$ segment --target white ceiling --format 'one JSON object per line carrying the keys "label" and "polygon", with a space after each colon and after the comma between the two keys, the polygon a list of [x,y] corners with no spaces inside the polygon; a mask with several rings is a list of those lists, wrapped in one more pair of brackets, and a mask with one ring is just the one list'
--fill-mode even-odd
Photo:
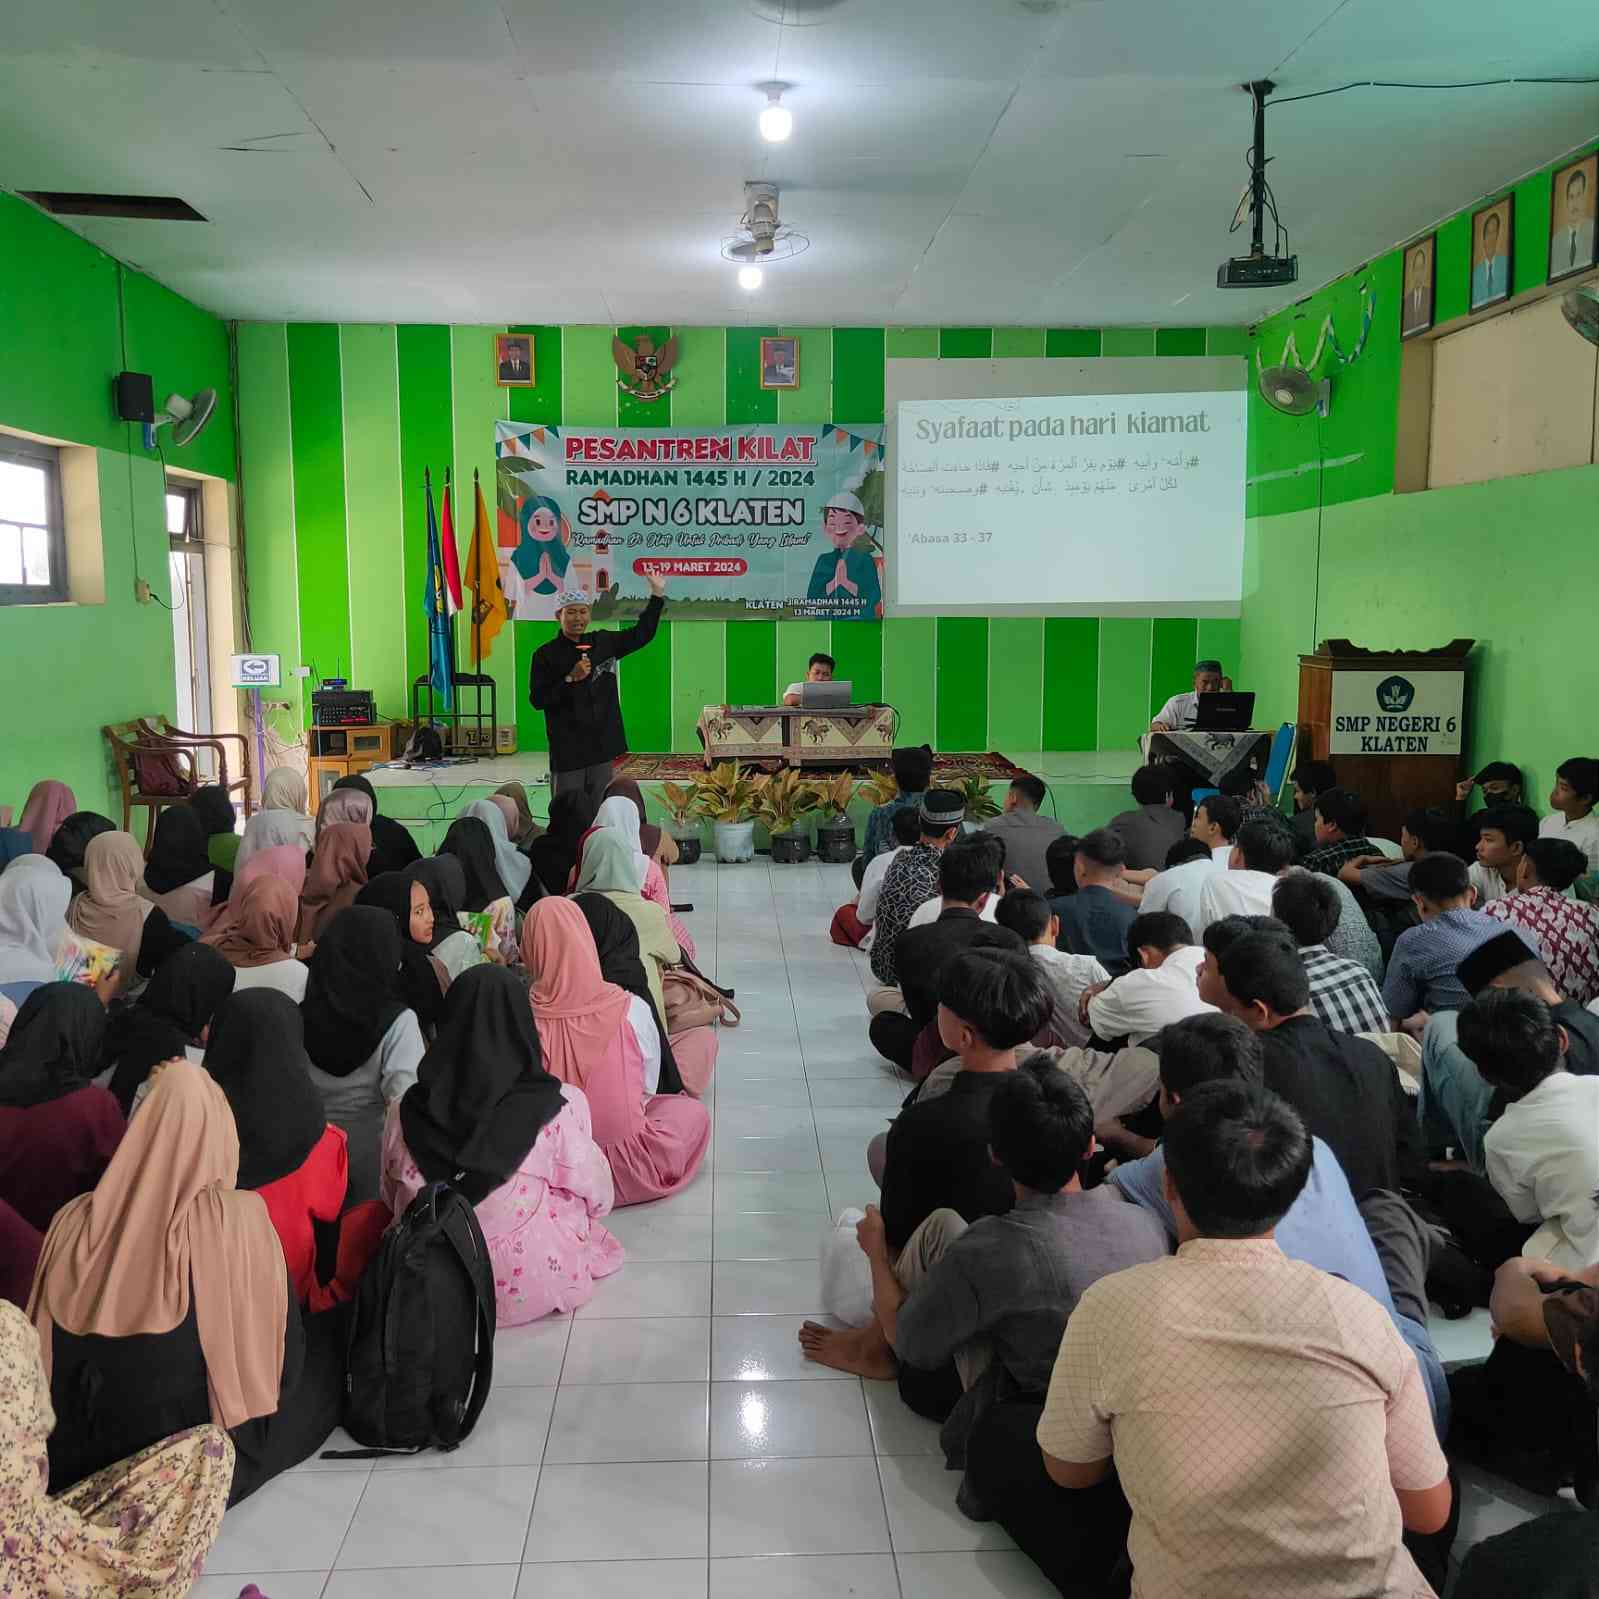
{"label": "white ceiling", "polygon": [[[1250,105],[1238,82],[1270,74],[1285,97],[1368,77],[1430,83],[1524,75],[1599,76],[1599,8],[1590,0],[1521,0],[1512,22],[1496,0],[456,0],[7,0],[0,74],[0,187],[177,194],[208,217],[208,224],[82,221],[80,232],[205,306],[230,317],[357,321],[1144,325],[1251,321],[1292,295],[1214,289],[1216,263],[1245,247],[1226,227],[1244,180]],[[1446,93],[1360,89],[1280,108],[1268,117],[1272,180],[1308,289],[1599,132],[1599,86],[1515,86]],[[759,295],[743,295],[718,253],[750,177],[779,182],[784,219],[810,233],[810,252],[771,269]],[[759,141],[760,82],[785,79],[796,132],[785,147]]]}

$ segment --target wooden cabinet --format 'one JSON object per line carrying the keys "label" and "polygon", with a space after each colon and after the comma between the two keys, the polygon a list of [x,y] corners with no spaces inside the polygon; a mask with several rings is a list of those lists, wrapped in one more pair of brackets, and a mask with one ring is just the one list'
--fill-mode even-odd
{"label": "wooden cabinet", "polygon": [[367,726],[337,727],[313,726],[309,733],[308,779],[312,814],[316,813],[322,800],[339,779],[362,772],[373,766],[384,764],[393,758],[395,726],[391,723]]}

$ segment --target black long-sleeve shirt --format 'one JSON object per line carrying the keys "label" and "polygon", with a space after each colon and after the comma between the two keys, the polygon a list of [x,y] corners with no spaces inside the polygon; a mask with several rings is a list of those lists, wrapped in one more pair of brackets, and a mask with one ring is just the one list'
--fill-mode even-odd
{"label": "black long-sleeve shirt", "polygon": [[[552,772],[576,771],[614,759],[628,750],[620,709],[615,661],[646,646],[654,637],[664,604],[659,596],[651,596],[635,626],[618,631],[590,631],[583,635],[586,652],[561,633],[539,648],[530,659],[529,702],[546,715]],[[589,677],[578,683],[565,681],[584,652],[593,666]]]}

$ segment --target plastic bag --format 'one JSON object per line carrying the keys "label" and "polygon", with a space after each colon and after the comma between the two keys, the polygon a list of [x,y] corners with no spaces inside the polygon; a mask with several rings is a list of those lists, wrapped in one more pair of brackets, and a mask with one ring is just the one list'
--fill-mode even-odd
{"label": "plastic bag", "polygon": [[828,1314],[851,1327],[863,1327],[873,1318],[873,1287],[871,1267],[857,1240],[857,1225],[864,1217],[864,1211],[851,1207],[842,1211],[823,1246],[820,1262],[822,1303]]}

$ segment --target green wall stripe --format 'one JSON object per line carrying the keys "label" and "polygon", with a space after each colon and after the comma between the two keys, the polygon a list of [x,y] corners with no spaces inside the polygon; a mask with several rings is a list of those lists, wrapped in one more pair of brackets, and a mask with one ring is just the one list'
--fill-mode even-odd
{"label": "green wall stripe", "polygon": [[1214,356],[1236,355],[1245,357],[1250,352],[1250,333],[1248,327],[1222,326],[1213,326],[1206,329],[1205,355]]}
{"label": "green wall stripe", "polygon": [[[886,618],[882,623],[882,700],[894,706],[900,714],[899,743],[908,745],[935,741],[935,682],[936,666],[935,619],[928,617]],[[853,622],[840,632],[867,628],[871,623]]]}
{"label": "green wall stripe", "polygon": [[993,356],[994,338],[993,329],[985,327],[947,327],[939,329],[939,345],[938,354],[941,359],[989,359]]}
{"label": "green wall stripe", "polygon": [[240,483],[249,500],[243,533],[249,568],[252,648],[281,656],[282,683],[275,696],[292,703],[289,726],[301,728],[302,679],[293,676],[293,667],[301,662],[294,522],[292,454],[289,419],[289,389],[286,329],[283,323],[240,323],[237,329],[238,389],[243,470]]}
{"label": "green wall stripe", "polygon": [[[778,620],[777,625],[776,662],[777,688],[780,694],[790,683],[804,679],[810,655],[815,652],[832,653],[834,628],[830,621],[802,620]],[[846,629],[856,624],[844,622],[840,627]]]}
{"label": "green wall stripe", "polygon": [[884,420],[885,360],[885,337],[883,328],[835,328],[832,335],[833,401],[831,420],[846,423],[880,422]]}
{"label": "green wall stripe", "polygon": [[993,329],[992,354],[994,358],[1027,358],[1042,357],[1046,355],[1046,330],[1042,328],[1002,327]]}
{"label": "green wall stripe", "polygon": [[1224,673],[1238,680],[1240,668],[1240,644],[1241,624],[1239,618],[1200,618],[1197,623],[1196,658],[1213,658],[1221,661]]}
{"label": "green wall stripe", "polygon": [[397,330],[401,479],[403,514],[404,634],[406,649],[407,686],[428,669],[428,634],[423,607],[427,540],[423,470],[430,469],[440,488],[445,466],[452,462],[453,448],[451,329],[444,325],[401,325]]}
{"label": "green wall stripe", "polygon": [[798,338],[798,388],[778,391],[778,420],[784,424],[820,423],[832,420],[832,379],[833,354],[830,330],[823,327],[788,327],[781,331]]}
{"label": "green wall stripe", "polygon": [[1437,246],[1435,260],[1435,323],[1441,324],[1468,313],[1471,248],[1471,211],[1456,216],[1437,229]]}
{"label": "green wall stripe", "polygon": [[831,649],[836,661],[836,676],[853,682],[853,692],[856,703],[877,703],[883,701],[883,622],[879,620],[843,622],[833,627]]}
{"label": "green wall stripe", "polygon": [[1152,625],[1150,618],[1102,617],[1100,631],[1098,748],[1105,749],[1127,749],[1134,746],[1139,735],[1148,730]]}
{"label": "green wall stripe", "polygon": [[396,532],[403,522],[399,448],[399,409],[395,330],[392,325],[358,324],[339,327],[343,379],[344,445],[343,478],[347,502],[350,585],[351,681],[373,691],[379,715],[397,718],[407,715],[404,630],[395,624],[404,611],[404,573],[393,557]]}
{"label": "green wall stripe", "polygon": [[946,751],[986,750],[990,747],[987,722],[986,664],[988,660],[989,619],[985,617],[939,617],[936,624],[936,730],[935,749]]}
{"label": "green wall stripe", "polygon": [[1155,330],[1155,355],[1160,356],[1202,356],[1206,354],[1206,329],[1202,327],[1184,328],[1160,328]]}
{"label": "green wall stripe", "polygon": [[1088,751],[1097,748],[1097,721],[1100,619],[1092,617],[1051,617],[1044,621],[1044,660],[1043,749],[1066,751]]}
{"label": "green wall stripe", "polygon": [[[499,387],[493,356],[493,330],[459,325],[451,329],[452,369],[454,508],[457,552],[463,579],[465,607],[456,620],[458,665],[469,673],[473,664],[470,590],[464,587],[474,523],[474,470],[482,482],[491,540],[497,540],[495,461],[495,421],[506,415],[513,398],[534,393],[540,407],[559,401],[560,338],[556,328],[535,333],[535,373],[541,380],[537,391]],[[496,681],[496,723],[501,726],[516,724],[516,700],[525,694],[525,687],[519,687],[512,628],[502,629],[482,663],[483,673]],[[540,357],[553,364],[553,373],[538,370]],[[546,419],[528,415],[517,420],[536,422]],[[475,699],[469,694],[464,703],[473,707]]]}
{"label": "green wall stripe", "polygon": [[659,625],[655,637],[645,649],[623,659],[618,665],[621,706],[630,750],[647,753],[672,751],[672,690],[675,624],[664,620]]}
{"label": "green wall stripe", "polygon": [[1004,752],[1043,750],[1044,660],[1044,617],[1009,617],[990,620],[987,659],[983,664],[987,696],[987,747]]}
{"label": "green wall stripe", "polygon": [[1512,292],[1518,294],[1545,284],[1548,273],[1552,196],[1552,172],[1546,171],[1521,182],[1514,190]]}
{"label": "green wall stripe", "polygon": [[890,327],[886,329],[885,350],[887,359],[938,358],[940,341],[939,329],[935,327]]}
{"label": "green wall stripe", "polygon": [[[691,751],[697,747],[696,724],[705,706],[727,702],[725,634],[729,624],[720,620],[673,624],[671,667],[671,718],[670,741],[664,745],[636,745],[641,749]],[[632,660],[647,659],[649,650]]]}
{"label": "green wall stripe", "polygon": [[[651,400],[641,400],[619,388],[616,392],[616,424],[625,427],[669,427],[673,425],[673,392],[670,388],[663,394]],[[648,326],[634,325],[618,327],[615,336],[632,349],[640,337],[648,337],[658,352],[671,336],[671,329],[658,325]]]}
{"label": "green wall stripe", "polygon": [[1102,336],[1100,329],[1066,328],[1048,328],[1046,332],[1046,356],[1054,358],[1095,358],[1101,356]]}
{"label": "green wall stripe", "polygon": [[760,339],[776,333],[775,327],[753,328],[727,328],[726,348],[725,422],[730,426],[776,422],[778,415],[777,392],[760,388]]}
{"label": "green wall stripe", "polygon": [[506,402],[498,414],[511,420],[533,423],[559,424],[562,416],[563,370],[563,345],[561,328],[550,325],[521,324],[510,326],[506,331],[530,335],[533,339],[534,385],[499,389],[494,352],[493,329],[482,329],[483,348],[480,353],[467,342],[466,335],[476,336],[478,329],[456,328],[456,375],[458,384],[467,377],[480,357],[482,368]]}
{"label": "green wall stripe", "polygon": [[1155,354],[1155,330],[1151,328],[1105,328],[1101,336],[1101,354],[1105,357],[1143,357]]}
{"label": "green wall stripe", "polygon": [[[514,677],[518,686],[526,684],[532,655],[559,632],[554,621],[514,622],[509,630],[503,630],[495,646],[496,654],[510,633],[514,649]],[[518,732],[518,750],[546,752],[549,747],[544,713],[532,707],[523,685],[514,698],[514,719]],[[618,671],[627,667],[624,659]]]}
{"label": "green wall stripe", "polygon": [[714,428],[724,425],[726,384],[726,335],[722,328],[679,328],[676,335],[679,341],[679,361],[673,373],[680,376],[678,387],[671,392],[673,425],[681,427]]}
{"label": "green wall stripe", "polygon": [[1194,663],[1198,657],[1196,620],[1191,618],[1155,618],[1153,622],[1150,670],[1149,717],[1172,695],[1191,689]]}
{"label": "green wall stripe", "polygon": [[618,413],[617,371],[612,352],[613,330],[607,326],[571,325],[562,327],[562,378],[563,386],[560,424],[573,427],[606,427],[615,425]]}
{"label": "green wall stripe", "polygon": [[760,619],[741,622],[725,628],[725,690],[728,702],[735,704],[775,704],[777,692],[776,679],[777,622]]}
{"label": "green wall stripe", "polygon": [[287,334],[294,505],[302,655],[319,676],[347,675],[351,662],[349,567],[345,503],[339,329],[335,324],[291,324]]}

